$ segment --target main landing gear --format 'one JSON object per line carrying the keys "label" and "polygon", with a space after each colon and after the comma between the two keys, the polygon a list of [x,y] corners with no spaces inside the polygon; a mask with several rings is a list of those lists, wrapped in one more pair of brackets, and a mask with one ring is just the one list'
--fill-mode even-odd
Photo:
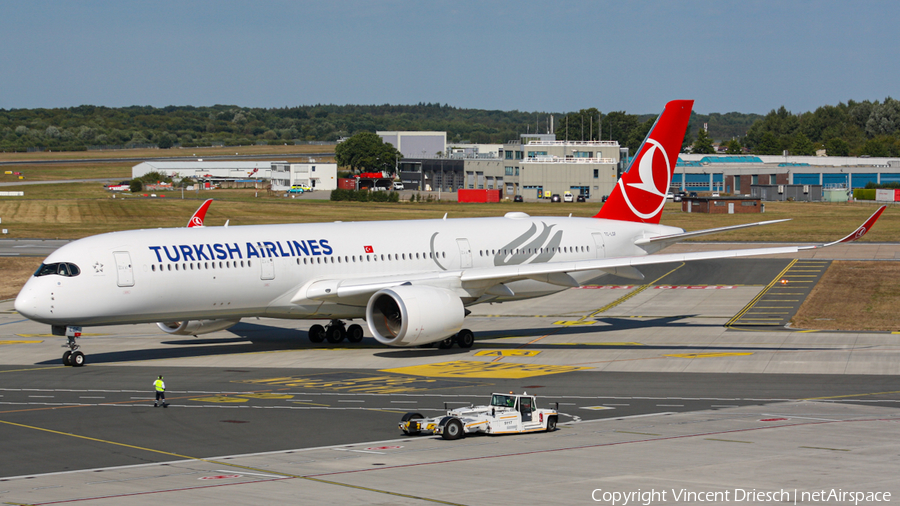
{"label": "main landing gear", "polygon": [[334,344],[339,343],[346,338],[349,343],[359,343],[363,338],[363,328],[357,324],[353,324],[347,327],[343,321],[335,319],[330,321],[328,325],[324,326],[318,324],[311,326],[308,333],[309,340],[314,343],[321,343],[324,341]]}
{"label": "main landing gear", "polygon": [[474,333],[468,329],[461,329],[457,334],[440,341],[425,346],[430,346],[437,343],[438,348],[443,349],[451,349],[455,341],[460,348],[467,349],[472,347],[474,343]]}

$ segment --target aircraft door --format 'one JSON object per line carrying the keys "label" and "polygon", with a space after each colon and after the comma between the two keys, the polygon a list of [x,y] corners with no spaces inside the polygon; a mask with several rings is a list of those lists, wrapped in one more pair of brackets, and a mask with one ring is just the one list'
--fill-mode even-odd
{"label": "aircraft door", "polygon": [[596,254],[596,258],[606,258],[605,248],[605,244],[602,233],[593,233],[592,235],[595,245]]}
{"label": "aircraft door", "polygon": [[460,268],[464,269],[472,267],[472,253],[471,248],[467,239],[457,239],[460,257]]}
{"label": "aircraft door", "polygon": [[272,258],[260,258],[261,272],[261,280],[271,280],[275,278],[274,259]]}
{"label": "aircraft door", "polygon": [[120,287],[129,287],[134,286],[134,279],[132,263],[128,252],[123,252],[113,252],[116,264],[117,280],[117,285]]}

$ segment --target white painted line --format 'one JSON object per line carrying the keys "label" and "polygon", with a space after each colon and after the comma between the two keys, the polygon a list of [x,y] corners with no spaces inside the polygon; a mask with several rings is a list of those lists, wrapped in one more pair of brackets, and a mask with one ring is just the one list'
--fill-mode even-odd
{"label": "white painted line", "polygon": [[54,398],[55,396],[37,395],[30,395],[27,397],[32,398]]}
{"label": "white painted line", "polygon": [[364,400],[338,400],[338,402],[367,402]]}
{"label": "white painted line", "polygon": [[391,401],[391,403],[400,403],[409,404],[411,403],[416,404],[419,402],[417,401]]}
{"label": "white painted line", "polygon": [[80,399],[105,399],[105,397],[101,396],[79,396]]}
{"label": "white painted line", "polygon": [[659,413],[653,413],[618,417],[576,421],[559,423],[558,425],[572,425],[584,423],[603,422],[623,420],[627,419],[649,417],[667,415],[678,414],[675,412],[661,412]]}

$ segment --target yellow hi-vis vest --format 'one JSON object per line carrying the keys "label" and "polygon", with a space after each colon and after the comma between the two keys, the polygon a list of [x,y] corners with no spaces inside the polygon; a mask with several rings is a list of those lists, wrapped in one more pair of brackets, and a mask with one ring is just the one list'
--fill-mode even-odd
{"label": "yellow hi-vis vest", "polygon": [[164,392],[165,390],[165,385],[163,381],[159,379],[154,382],[154,384],[156,391],[160,392]]}

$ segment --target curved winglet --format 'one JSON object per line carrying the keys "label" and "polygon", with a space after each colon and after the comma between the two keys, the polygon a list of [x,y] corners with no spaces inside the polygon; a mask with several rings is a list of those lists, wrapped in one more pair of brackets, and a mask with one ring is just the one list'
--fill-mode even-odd
{"label": "curved winglet", "polygon": [[881,215],[887,206],[882,206],[859,227],[855,231],[841,239],[830,243],[825,244],[821,247],[825,247],[840,243],[851,242],[861,238],[868,232]]}
{"label": "curved winglet", "polygon": [[214,199],[207,199],[197,210],[188,221],[187,227],[203,227],[206,213],[213,200]]}

